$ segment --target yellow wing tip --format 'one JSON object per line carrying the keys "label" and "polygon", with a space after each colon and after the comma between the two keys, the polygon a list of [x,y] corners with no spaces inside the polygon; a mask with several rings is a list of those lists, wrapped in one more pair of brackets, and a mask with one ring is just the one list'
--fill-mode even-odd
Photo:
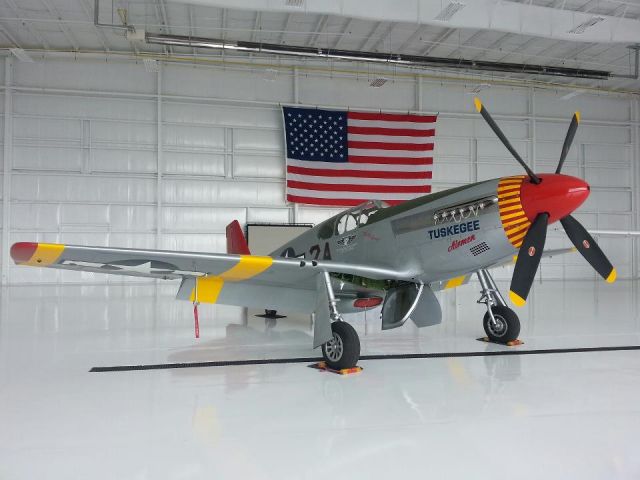
{"label": "yellow wing tip", "polygon": [[576,119],[578,123],[580,123],[581,117],[581,115],[579,111],[576,111],[575,114]]}
{"label": "yellow wing tip", "polygon": [[617,276],[617,272],[615,268],[614,267],[606,279],[606,282],[609,283],[614,283],[616,280]]}
{"label": "yellow wing tip", "polygon": [[526,304],[526,300],[519,296],[519,295],[512,291],[510,291],[509,294],[511,300],[513,304],[519,307],[521,307],[525,305]]}
{"label": "yellow wing tip", "polygon": [[482,104],[481,100],[477,97],[475,97],[474,100],[474,104],[477,111],[480,112],[482,109]]}

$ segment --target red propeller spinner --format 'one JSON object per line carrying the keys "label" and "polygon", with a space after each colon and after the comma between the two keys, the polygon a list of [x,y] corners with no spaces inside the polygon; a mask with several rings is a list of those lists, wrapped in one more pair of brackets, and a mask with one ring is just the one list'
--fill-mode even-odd
{"label": "red propeller spinner", "polygon": [[530,222],[534,221],[537,216],[542,213],[549,214],[548,223],[553,223],[565,217],[582,205],[589,195],[590,187],[583,179],[561,174],[536,174],[541,181],[538,185],[526,180],[521,184],[520,196],[522,207]]}

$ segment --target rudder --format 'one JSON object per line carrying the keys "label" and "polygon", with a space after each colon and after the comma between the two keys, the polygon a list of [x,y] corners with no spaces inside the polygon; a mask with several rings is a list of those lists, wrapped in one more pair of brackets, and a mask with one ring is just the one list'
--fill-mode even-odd
{"label": "rudder", "polygon": [[226,226],[227,253],[231,254],[250,255],[250,251],[248,247],[246,239],[238,220],[235,220]]}

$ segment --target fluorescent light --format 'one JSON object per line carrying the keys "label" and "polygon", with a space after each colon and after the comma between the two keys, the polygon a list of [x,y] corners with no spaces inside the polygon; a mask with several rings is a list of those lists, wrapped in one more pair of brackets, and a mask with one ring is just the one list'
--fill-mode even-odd
{"label": "fluorescent light", "polygon": [[604,21],[604,17],[597,16],[593,16],[585,21],[581,23],[572,29],[568,31],[568,33],[577,34],[582,34],[589,28],[603,21]]}
{"label": "fluorescent light", "polygon": [[298,7],[302,7],[304,4],[305,0],[285,0],[285,5],[287,6]]}
{"label": "fluorescent light", "polygon": [[27,52],[20,48],[13,48],[9,50],[12,54],[22,62],[30,63],[34,63],[34,60]]}
{"label": "fluorescent light", "polygon": [[451,1],[446,7],[442,9],[439,14],[433,19],[439,21],[450,21],[453,16],[467,5],[460,2],[455,1]]}
{"label": "fluorescent light", "polygon": [[369,85],[372,87],[381,87],[385,84],[387,83],[388,79],[380,77],[381,78],[377,78],[371,81]]}
{"label": "fluorescent light", "polygon": [[579,89],[580,90],[575,90],[571,92],[564,95],[565,96],[560,97],[561,100],[568,100],[577,96],[585,92],[585,90]]}

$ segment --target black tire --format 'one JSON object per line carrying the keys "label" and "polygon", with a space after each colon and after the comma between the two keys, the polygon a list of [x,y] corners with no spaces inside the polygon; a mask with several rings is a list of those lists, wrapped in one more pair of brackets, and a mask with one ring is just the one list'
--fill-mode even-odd
{"label": "black tire", "polygon": [[339,370],[355,367],[359,359],[360,353],[360,344],[358,335],[354,328],[349,324],[343,321],[336,321],[331,324],[334,339],[322,345],[322,353],[327,366],[332,369]]}
{"label": "black tire", "polygon": [[503,343],[507,343],[516,340],[520,332],[520,322],[516,313],[511,309],[505,306],[493,306],[492,311],[497,323],[495,327],[491,324],[489,312],[486,313],[483,320],[483,327],[488,337],[492,342]]}

